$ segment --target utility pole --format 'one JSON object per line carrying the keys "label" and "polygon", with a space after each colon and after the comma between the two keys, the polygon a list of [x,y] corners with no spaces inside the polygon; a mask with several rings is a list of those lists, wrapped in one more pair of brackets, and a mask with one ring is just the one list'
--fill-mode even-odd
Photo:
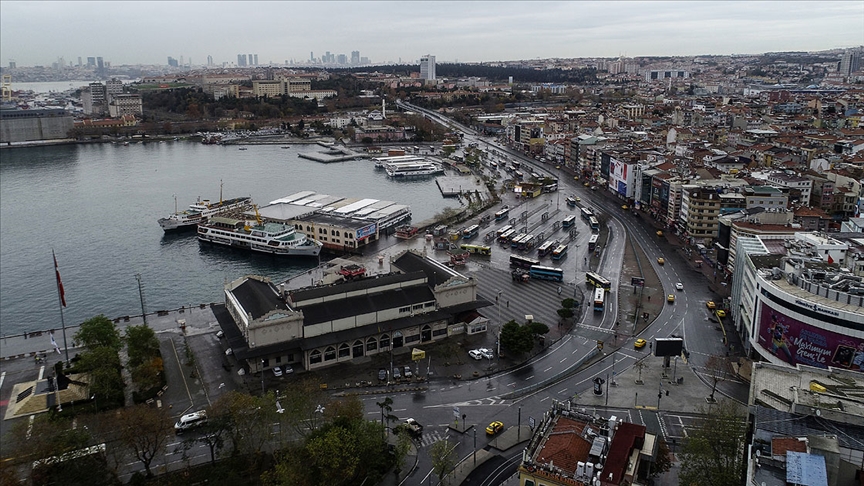
{"label": "utility pole", "polygon": [[145,327],[147,324],[146,312],[145,305],[145,300],[144,296],[142,283],[141,278],[141,273],[135,275],[138,284],[139,296],[141,305],[142,315],[143,320]]}
{"label": "utility pole", "polygon": [[521,440],[521,410],[522,406],[520,405],[518,408],[517,432],[517,443],[522,441]]}

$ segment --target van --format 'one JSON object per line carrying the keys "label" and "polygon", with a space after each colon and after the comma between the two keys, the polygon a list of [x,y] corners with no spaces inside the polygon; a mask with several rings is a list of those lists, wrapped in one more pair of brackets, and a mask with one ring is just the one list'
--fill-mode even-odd
{"label": "van", "polygon": [[207,420],[206,411],[202,410],[200,411],[194,412],[181,416],[174,426],[176,434],[179,434],[204,424]]}

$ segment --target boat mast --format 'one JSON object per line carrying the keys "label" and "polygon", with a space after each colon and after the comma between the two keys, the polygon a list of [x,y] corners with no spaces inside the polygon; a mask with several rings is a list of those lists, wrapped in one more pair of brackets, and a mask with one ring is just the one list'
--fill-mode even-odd
{"label": "boat mast", "polygon": [[222,203],[223,194],[222,190],[223,186],[223,182],[220,178],[220,206]]}
{"label": "boat mast", "polygon": [[178,213],[177,201],[177,197],[175,193],[173,196],[174,197],[175,209],[174,214]]}

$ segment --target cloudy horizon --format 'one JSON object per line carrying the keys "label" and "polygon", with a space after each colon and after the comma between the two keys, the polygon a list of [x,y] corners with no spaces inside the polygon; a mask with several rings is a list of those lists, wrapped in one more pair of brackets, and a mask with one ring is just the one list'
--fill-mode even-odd
{"label": "cloudy horizon", "polygon": [[236,63],[238,54],[258,54],[259,64],[303,63],[326,52],[349,55],[355,50],[374,63],[415,63],[423,54],[434,54],[438,62],[475,62],[558,58],[672,56],[751,54],[784,51],[815,51],[864,46],[864,2],[692,2],[686,1],[514,2],[196,2],[42,2],[1,0],[0,9],[0,56],[5,67],[12,59],[20,66],[49,65],[61,57],[76,65],[78,57],[99,56],[115,65],[141,64],[166,65],[168,56],[202,65],[212,55],[215,64]]}

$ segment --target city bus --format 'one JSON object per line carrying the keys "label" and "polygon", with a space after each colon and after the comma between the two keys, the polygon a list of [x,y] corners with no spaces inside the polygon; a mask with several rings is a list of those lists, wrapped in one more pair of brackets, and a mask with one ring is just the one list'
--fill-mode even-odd
{"label": "city bus", "polygon": [[511,254],[510,257],[510,265],[516,267],[529,269],[533,266],[539,265],[539,261],[535,259],[519,255]]}
{"label": "city bus", "polygon": [[511,228],[500,235],[499,234],[498,239],[499,243],[505,244],[510,243],[511,239],[516,235],[516,230]]}
{"label": "city bus", "polygon": [[582,218],[583,219],[587,222],[590,218],[594,216],[593,212],[588,208],[584,207],[583,206],[580,210]]}
{"label": "city bus", "polygon": [[590,237],[588,244],[588,250],[593,252],[596,248],[596,246],[599,236],[600,235],[594,234]]}
{"label": "city bus", "polygon": [[594,296],[594,312],[601,312],[604,310],[604,306],[605,290],[599,287],[595,289]]}
{"label": "city bus", "polygon": [[572,196],[568,196],[570,197],[567,197],[566,202],[568,207],[575,208],[577,204],[576,198]]}
{"label": "city bus", "polygon": [[538,265],[534,265],[529,268],[529,275],[531,279],[550,280],[559,282],[563,282],[563,270],[560,268],[549,267]]}
{"label": "city bus", "polygon": [[509,208],[503,208],[495,213],[495,221],[499,221],[503,220],[507,218],[509,214]]}
{"label": "city bus", "polygon": [[589,225],[592,231],[599,231],[599,222],[596,217],[592,216],[589,219]]}
{"label": "city bus", "polygon": [[558,240],[549,240],[541,244],[538,248],[538,257],[542,258],[546,256],[550,253],[556,248],[558,244]]}
{"label": "city bus", "polygon": [[600,275],[596,273],[592,272],[586,272],[586,284],[593,286],[597,288],[602,288],[606,290],[611,290],[611,282]]}
{"label": "city bus", "polygon": [[515,169],[519,169],[521,166],[521,162],[515,160],[511,162],[512,167]]}
{"label": "city bus", "polygon": [[567,228],[571,227],[575,225],[576,216],[574,215],[568,215],[562,222],[562,226],[563,228]]}
{"label": "city bus", "polygon": [[519,180],[521,180],[525,177],[524,176],[523,172],[516,170],[514,173],[514,177]]}
{"label": "city bus", "polygon": [[513,226],[511,225],[505,225],[505,226],[497,230],[496,231],[496,236],[500,238],[503,234],[509,232],[507,231],[513,230]]}
{"label": "city bus", "polygon": [[529,249],[533,247],[535,236],[531,234],[526,234],[519,243],[517,248],[520,250],[524,250]]}
{"label": "city bus", "polygon": [[567,254],[568,246],[566,245],[560,245],[554,249],[552,252],[552,260],[559,260],[563,258]]}
{"label": "city bus", "polygon": [[487,256],[491,255],[491,247],[487,246],[479,245],[465,244],[460,245],[461,250],[468,251],[469,253],[482,255]]}
{"label": "city bus", "polygon": [[478,233],[479,231],[479,225],[472,225],[465,229],[464,229],[462,233],[463,239],[471,239],[475,237]]}
{"label": "city bus", "polygon": [[528,235],[525,233],[518,233],[517,235],[513,237],[510,241],[511,243],[511,247],[515,248],[519,246],[520,242]]}
{"label": "city bus", "polygon": [[543,192],[545,193],[549,193],[556,192],[558,189],[558,184],[556,183],[550,183],[552,184],[547,184],[543,186]]}

